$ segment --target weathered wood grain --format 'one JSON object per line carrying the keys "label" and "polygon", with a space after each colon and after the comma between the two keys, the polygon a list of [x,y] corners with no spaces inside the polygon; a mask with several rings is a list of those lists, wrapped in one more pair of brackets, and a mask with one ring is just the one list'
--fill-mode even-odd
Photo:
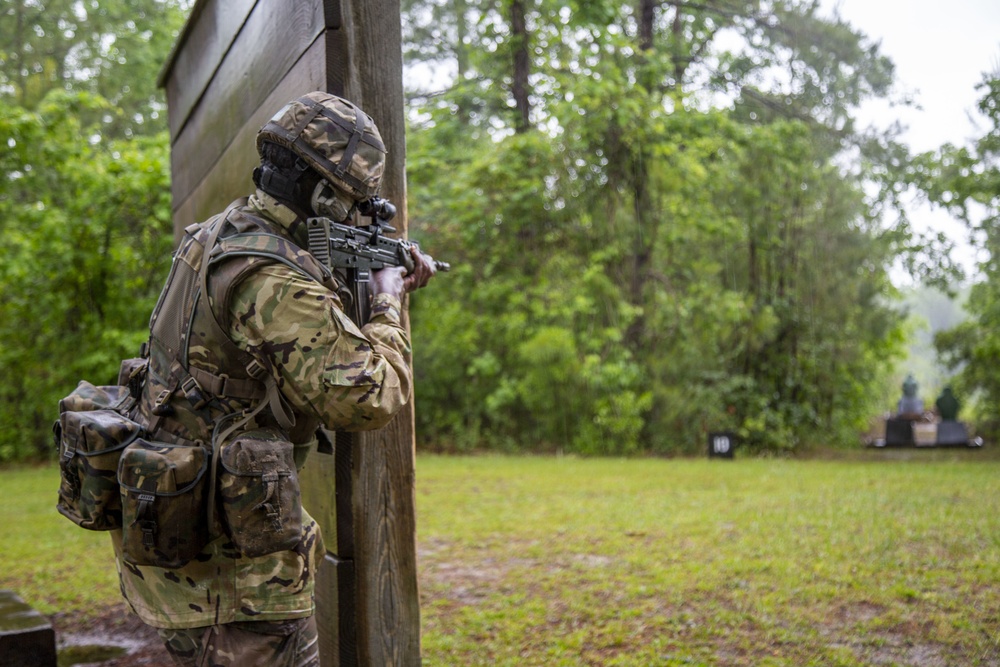
{"label": "weathered wood grain", "polygon": [[171,138],[177,136],[214,76],[258,0],[202,0],[192,9],[192,15],[178,39],[171,57],[162,74],[160,83],[165,89],[170,103],[168,111]]}
{"label": "weathered wood grain", "polygon": [[[188,196],[181,200],[174,198],[174,230],[177,235],[187,225],[207,218],[222,209],[233,199],[254,192],[250,172],[260,162],[255,146],[255,135],[271,116],[290,100],[310,91],[322,89],[325,82],[325,41],[321,39],[311,44],[283,79],[235,133],[233,139],[217,159],[211,169]],[[191,160],[197,160],[198,152],[189,146],[190,157],[185,157],[176,146],[172,152],[172,174],[186,169]]]}
{"label": "weathered wood grain", "polygon": [[378,432],[361,434],[356,451],[361,455],[356,467],[354,500],[356,528],[355,560],[357,571],[358,650],[361,665],[420,665],[419,609],[414,542],[406,537],[415,535],[413,484],[412,449],[402,444],[413,436],[412,411],[405,410],[386,428]]}
{"label": "weathered wood grain", "polygon": [[337,497],[335,459],[332,455],[313,452],[309,456],[307,465],[299,473],[303,504],[308,512],[316,521],[320,528],[327,550],[335,554],[340,555],[336,547],[338,540],[338,529],[336,521],[337,509]]}
{"label": "weathered wood grain", "polygon": [[316,617],[318,622],[322,622],[324,627],[319,633],[319,648],[321,660],[321,667],[338,667],[341,661],[337,658],[341,641],[340,631],[338,578],[343,565],[335,556],[326,555],[324,561],[318,568],[316,579]]}
{"label": "weathered wood grain", "polygon": [[[412,402],[382,431],[356,434],[354,473],[355,562],[357,575],[358,652],[360,665],[400,665],[406,667],[420,665],[419,602],[416,571],[414,494],[415,456]],[[344,96],[357,102],[375,120],[389,152],[381,194],[397,204],[398,212],[392,223],[405,236],[408,227],[405,173],[405,124],[402,91],[402,68],[400,12],[399,0],[343,0],[344,39],[350,58],[343,70]]]}
{"label": "weathered wood grain", "polygon": [[[278,85],[287,87],[285,80],[299,58],[325,32],[325,13],[319,2],[272,2],[260,1],[256,5],[204,93],[203,102],[194,109],[180,134],[172,138],[174,151],[186,159],[198,154],[208,156],[222,155],[248,120],[258,114]],[[172,180],[172,192],[175,201],[184,201],[213,168],[214,162],[197,159],[175,174]],[[269,109],[271,114],[280,109],[280,105]],[[295,93],[309,92],[310,88]],[[323,78],[318,85],[326,84]]]}

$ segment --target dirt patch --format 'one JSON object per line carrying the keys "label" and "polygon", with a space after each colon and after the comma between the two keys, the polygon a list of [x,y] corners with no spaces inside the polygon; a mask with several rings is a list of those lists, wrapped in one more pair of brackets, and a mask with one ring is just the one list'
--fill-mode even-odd
{"label": "dirt patch", "polygon": [[60,655],[59,667],[87,665],[91,667],[175,667],[154,629],[144,624],[122,604],[111,608],[95,616],[57,614],[50,619],[55,629],[57,645]]}

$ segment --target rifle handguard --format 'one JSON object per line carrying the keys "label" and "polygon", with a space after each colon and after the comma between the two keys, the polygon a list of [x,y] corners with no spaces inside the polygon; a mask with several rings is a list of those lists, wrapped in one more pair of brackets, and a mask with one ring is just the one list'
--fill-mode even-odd
{"label": "rifle handguard", "polygon": [[[415,247],[419,249],[419,245],[415,242],[400,240],[400,263],[406,270],[406,275],[412,273],[415,269],[413,258],[409,251],[410,247]],[[442,272],[446,272],[450,271],[451,267],[449,263],[431,259],[432,263],[437,271]]]}

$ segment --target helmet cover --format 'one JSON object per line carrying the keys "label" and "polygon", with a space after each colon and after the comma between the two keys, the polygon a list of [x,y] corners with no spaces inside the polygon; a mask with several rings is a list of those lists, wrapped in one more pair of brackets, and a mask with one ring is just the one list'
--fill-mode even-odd
{"label": "helmet cover", "polygon": [[288,147],[325,179],[357,201],[366,200],[377,195],[385,167],[386,150],[378,130],[372,118],[348,100],[317,90],[290,102],[273,116],[258,133],[256,142],[259,153],[264,143],[269,142]]}

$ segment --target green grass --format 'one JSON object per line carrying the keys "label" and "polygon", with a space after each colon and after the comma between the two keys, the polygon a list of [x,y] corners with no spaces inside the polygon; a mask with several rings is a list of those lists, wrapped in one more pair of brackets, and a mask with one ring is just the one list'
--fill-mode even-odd
{"label": "green grass", "polygon": [[935,461],[824,461],[586,460],[541,458],[419,458],[417,490],[424,657],[426,665],[994,665],[1000,662],[997,633],[1000,628],[1000,462],[927,452]]}
{"label": "green grass", "polygon": [[[506,665],[840,665],[1000,665],[1000,464],[985,452],[878,452],[858,461],[708,460],[625,460],[513,457],[417,457],[418,547],[425,666]],[[97,610],[119,600],[107,537],[79,530],[53,511],[57,475],[53,467],[0,472],[3,494],[0,587],[13,588],[45,613]]]}
{"label": "green grass", "polygon": [[12,589],[42,613],[51,614],[61,611],[96,614],[119,599],[117,578],[108,535],[79,529],[55,510],[59,481],[58,468],[54,466],[0,471],[0,588]]}

